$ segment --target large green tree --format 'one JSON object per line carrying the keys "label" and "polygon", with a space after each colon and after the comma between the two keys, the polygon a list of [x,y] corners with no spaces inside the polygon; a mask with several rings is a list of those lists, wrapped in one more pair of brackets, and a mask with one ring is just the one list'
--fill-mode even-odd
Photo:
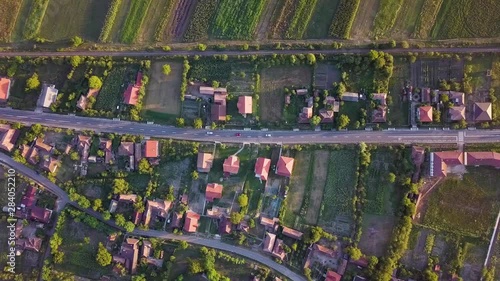
{"label": "large green tree", "polygon": [[110,254],[102,243],[99,243],[96,258],[97,263],[102,266],[106,266],[110,264],[111,264],[112,258],[111,254]]}

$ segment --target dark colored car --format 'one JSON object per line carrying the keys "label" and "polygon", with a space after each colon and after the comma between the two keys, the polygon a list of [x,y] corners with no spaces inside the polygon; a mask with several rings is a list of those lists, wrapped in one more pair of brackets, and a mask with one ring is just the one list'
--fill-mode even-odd
{"label": "dark colored car", "polygon": [[241,133],[236,133],[235,135],[236,137],[240,137],[241,135]]}

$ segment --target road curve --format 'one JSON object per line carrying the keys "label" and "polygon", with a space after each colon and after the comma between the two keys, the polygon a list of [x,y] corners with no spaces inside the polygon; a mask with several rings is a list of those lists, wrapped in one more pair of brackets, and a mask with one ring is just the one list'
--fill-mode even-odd
{"label": "road curve", "polygon": [[[464,143],[487,143],[500,142],[500,130],[469,130],[465,131],[449,130],[433,130],[425,129],[413,130],[405,129],[378,131],[355,130],[351,131],[269,131],[253,130],[249,131],[239,130],[216,130],[208,136],[207,131],[194,129],[126,121],[118,121],[107,119],[55,114],[16,110],[5,108],[0,108],[0,119],[12,122],[20,122],[26,124],[40,123],[45,126],[79,130],[92,130],[98,132],[109,133],[142,135],[148,137],[169,138],[183,140],[217,142],[240,143],[279,144],[309,144],[314,143],[335,144],[358,143],[362,142],[373,143],[407,144],[422,143],[442,143],[455,144],[459,142]],[[239,132],[242,136],[235,136]]]}
{"label": "road curve", "polygon": [[[140,236],[155,237],[163,239],[171,239],[182,240],[191,243],[230,252],[255,261],[269,267],[294,281],[306,281],[303,277],[284,266],[277,263],[268,257],[256,252],[243,248],[223,243],[217,240],[203,238],[187,235],[176,235],[165,232],[153,230],[141,230],[137,229],[130,234]],[[80,210],[85,212],[91,216],[96,218],[115,228],[123,229],[119,227],[112,221],[107,221],[103,219],[101,214],[90,209],[86,209],[82,208],[75,202],[70,201],[68,196],[65,191],[58,186],[29,168],[15,161],[4,153],[0,153],[0,162],[16,170],[16,172],[24,175],[40,185],[58,197],[57,204],[57,209],[60,211],[68,204],[73,206]]]}
{"label": "road curve", "polygon": [[[206,51],[192,50],[154,51],[64,51],[59,52],[55,51],[32,51],[28,52],[22,51],[8,51],[0,52],[0,57],[11,57],[15,56],[28,57],[35,57],[46,56],[50,57],[59,56],[92,56],[97,57],[101,56],[122,57],[146,57],[177,56],[191,56],[195,55],[202,56],[209,56],[225,54],[229,56],[246,55],[265,55],[280,54],[287,55],[308,53],[329,55],[352,54],[365,54],[369,52],[370,48],[354,48],[352,49],[338,49],[316,50],[303,49],[281,50],[250,50],[246,51],[240,50],[215,51],[211,50]],[[405,54],[409,52],[418,53],[432,52],[447,53],[496,53],[500,52],[500,47],[430,47],[426,48],[408,48],[410,49],[397,48],[387,49],[381,50],[387,53],[394,54]]]}

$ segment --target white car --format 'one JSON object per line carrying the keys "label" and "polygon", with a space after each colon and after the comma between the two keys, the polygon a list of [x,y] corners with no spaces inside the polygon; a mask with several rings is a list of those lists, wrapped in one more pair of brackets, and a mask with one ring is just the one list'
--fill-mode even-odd
{"label": "white car", "polygon": [[271,134],[267,134],[264,136],[268,137],[271,137]]}
{"label": "white car", "polygon": [[209,135],[213,135],[213,132],[211,131],[209,131],[205,134]]}

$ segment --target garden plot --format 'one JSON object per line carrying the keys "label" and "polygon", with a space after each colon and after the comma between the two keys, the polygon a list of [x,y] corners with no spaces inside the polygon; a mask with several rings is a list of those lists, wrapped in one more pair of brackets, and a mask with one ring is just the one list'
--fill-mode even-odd
{"label": "garden plot", "polygon": [[[180,94],[180,89],[182,81],[183,64],[180,62],[173,62],[169,61],[167,62],[155,62],[152,66],[152,75],[148,85],[147,94],[145,97],[145,104],[143,108],[146,111],[150,111],[179,116],[181,107]],[[168,75],[163,74],[162,70],[163,64],[169,64],[171,67],[171,73]]]}
{"label": "garden plot", "polygon": [[373,25],[378,9],[380,5],[380,0],[373,0],[371,1],[360,1],[360,5],[357,12],[353,25],[351,29],[350,36],[353,39],[364,39],[371,38],[373,35],[372,28],[373,30]]}
{"label": "garden plot", "polygon": [[284,224],[290,226],[294,227],[296,223],[300,220],[301,215],[300,213],[304,198],[306,196],[305,193],[308,192],[307,185],[309,184],[308,179],[310,179],[309,173],[312,159],[313,159],[312,153],[308,151],[296,153],[294,166],[301,168],[295,169],[290,179],[289,187],[289,191],[286,200],[286,204],[285,208],[286,210],[284,218]]}
{"label": "garden plot", "polygon": [[316,68],[314,73],[315,77],[315,86],[320,89],[330,89],[333,87],[333,83],[335,82],[339,82],[340,80],[340,74],[341,74],[339,69],[333,65],[329,64],[318,64]]}
{"label": "garden plot", "polygon": [[[312,165],[313,172],[311,184],[309,191],[310,193],[309,198],[309,202],[307,202],[307,211],[304,218],[306,223],[313,225],[317,224],[325,187],[325,183],[327,178],[328,166],[330,159],[330,151],[314,151],[314,162],[311,161],[310,165]],[[306,200],[307,196],[303,199]],[[303,204],[306,204],[304,201]]]}
{"label": "garden plot", "polygon": [[423,59],[417,61],[411,65],[411,80],[413,85],[417,87],[425,87],[438,88],[440,80],[444,80],[449,81],[453,79],[462,80],[463,76],[464,62],[451,59]]}

